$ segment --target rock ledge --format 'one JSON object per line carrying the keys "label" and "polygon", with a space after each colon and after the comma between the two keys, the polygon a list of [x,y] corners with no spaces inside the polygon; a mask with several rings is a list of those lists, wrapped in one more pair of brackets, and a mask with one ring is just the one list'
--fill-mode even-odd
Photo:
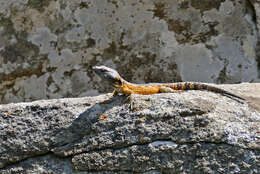
{"label": "rock ledge", "polygon": [[240,103],[230,98],[206,91],[191,91],[173,94],[160,94],[143,96],[134,94],[132,109],[129,104],[124,103],[125,97],[121,95],[110,99],[109,94],[92,97],[49,100],[44,100],[28,103],[23,103],[0,105],[0,173],[6,174],[13,173],[116,173],[132,173],[136,172],[147,173],[246,173],[260,173],[260,114],[259,110],[260,92],[260,84],[245,84],[236,85],[220,85],[220,87],[247,98],[247,103]]}

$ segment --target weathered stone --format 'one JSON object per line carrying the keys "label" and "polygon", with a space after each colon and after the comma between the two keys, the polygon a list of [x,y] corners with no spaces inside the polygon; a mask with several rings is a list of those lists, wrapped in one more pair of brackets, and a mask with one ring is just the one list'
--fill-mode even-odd
{"label": "weathered stone", "polygon": [[203,91],[191,91],[169,94],[143,95],[133,95],[133,103],[130,108],[125,96],[110,98],[111,94],[94,97],[67,99],[44,100],[28,103],[23,103],[0,105],[0,173],[6,174],[13,173],[116,173],[131,173],[135,172],[150,173],[222,173],[260,173],[260,84],[249,84],[245,83],[238,85],[222,85],[218,86],[248,99],[245,103],[215,93]]}
{"label": "weathered stone", "polygon": [[[250,173],[254,172],[256,173],[260,171],[260,152],[258,151],[243,149],[225,144],[218,144],[209,142],[203,143],[192,143],[176,144],[175,142],[163,140],[165,141],[157,141],[144,145],[134,145],[126,148],[115,150],[104,150],[97,152],[93,152],[77,155],[71,160],[76,170],[104,170],[121,171],[144,172],[154,170],[161,171],[165,173],[192,173],[196,174],[225,172],[223,173]],[[239,158],[239,161],[236,159]]]}

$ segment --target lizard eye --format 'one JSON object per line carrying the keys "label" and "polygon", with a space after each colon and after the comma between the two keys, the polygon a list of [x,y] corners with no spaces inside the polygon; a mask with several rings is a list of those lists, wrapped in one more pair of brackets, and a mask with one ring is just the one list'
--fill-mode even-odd
{"label": "lizard eye", "polygon": [[115,84],[117,86],[121,86],[122,82],[120,81],[116,81]]}
{"label": "lizard eye", "polygon": [[118,82],[117,80],[117,84],[121,86],[122,84],[123,83],[119,80]]}

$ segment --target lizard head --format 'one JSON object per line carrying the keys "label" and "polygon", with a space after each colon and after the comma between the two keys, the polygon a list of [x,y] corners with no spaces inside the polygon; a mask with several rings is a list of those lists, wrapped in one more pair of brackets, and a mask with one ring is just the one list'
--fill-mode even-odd
{"label": "lizard head", "polygon": [[94,66],[93,69],[93,71],[103,79],[109,82],[113,85],[117,87],[117,86],[121,85],[122,81],[121,83],[121,78],[119,74],[116,70],[109,68],[105,66]]}

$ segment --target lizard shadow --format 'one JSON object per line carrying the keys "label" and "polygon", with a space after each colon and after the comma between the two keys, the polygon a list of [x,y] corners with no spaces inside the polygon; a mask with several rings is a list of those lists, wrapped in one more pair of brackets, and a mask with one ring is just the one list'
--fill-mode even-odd
{"label": "lizard shadow", "polygon": [[229,95],[225,94],[221,94],[221,95],[231,99],[241,104],[245,104],[247,102],[244,100],[238,99]]}
{"label": "lizard shadow", "polygon": [[[94,104],[83,112],[78,115],[78,116],[68,127],[61,130],[53,137],[55,137],[52,143],[53,147],[62,146],[66,145],[67,144],[75,142],[89,135],[93,134],[97,131],[93,129],[93,125],[103,119],[107,119],[104,117],[107,117],[104,113],[108,110],[112,109],[113,107],[120,106],[125,104],[126,99],[130,98],[129,97],[125,95],[118,95],[113,97],[112,97],[104,101],[97,103]],[[234,98],[227,95],[223,95],[234,100],[240,103],[244,103],[239,100]],[[126,105],[127,108],[130,105]]]}
{"label": "lizard shadow", "polygon": [[72,143],[78,140],[95,132],[96,131],[92,129],[92,125],[97,122],[106,118],[102,118],[103,114],[108,110],[109,110],[114,107],[119,106],[124,104],[124,102],[127,98],[127,96],[123,95],[118,95],[113,97],[112,97],[107,100],[97,103],[96,103],[89,108],[85,111],[79,114],[77,118],[72,122],[70,126],[58,132],[55,136],[53,143],[52,143],[54,147],[61,146],[71,143]]}

